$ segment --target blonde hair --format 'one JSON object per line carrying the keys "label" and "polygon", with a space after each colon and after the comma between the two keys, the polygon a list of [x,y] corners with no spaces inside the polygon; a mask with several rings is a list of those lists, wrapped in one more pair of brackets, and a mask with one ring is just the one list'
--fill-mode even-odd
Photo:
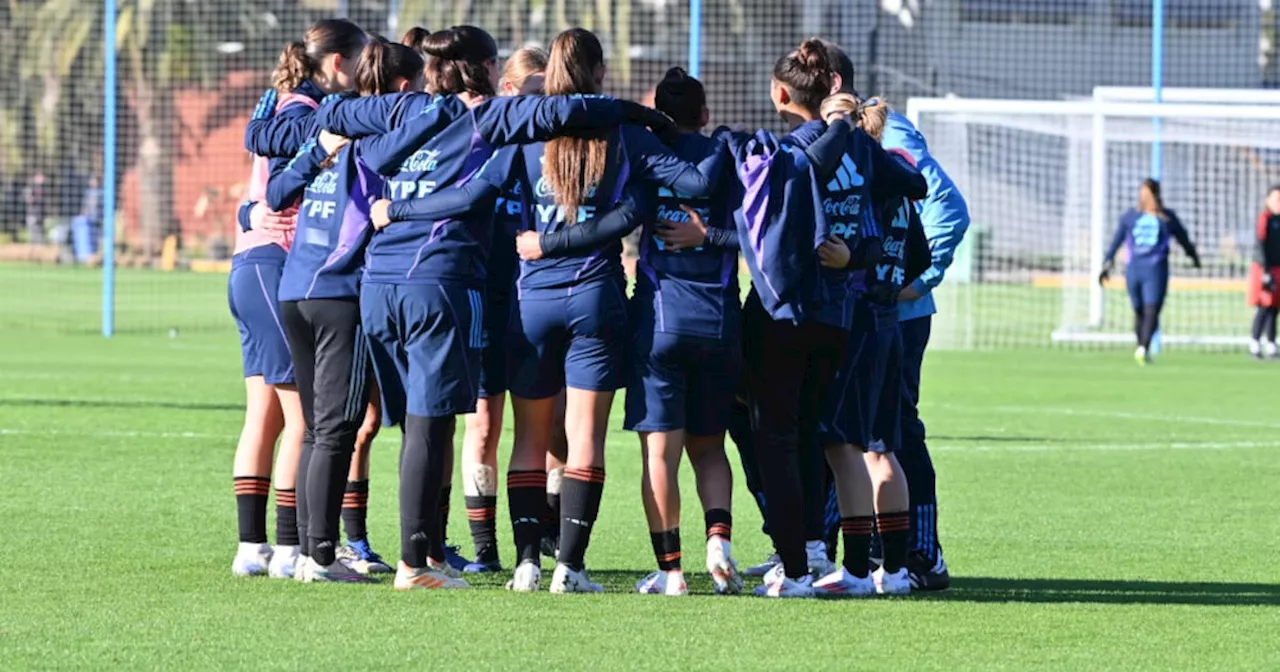
{"label": "blonde hair", "polygon": [[[591,188],[599,183],[605,172],[608,153],[607,131],[577,137],[561,136],[548,141],[545,146],[543,172],[555,194],[556,204],[563,209],[566,223],[570,225],[577,223],[579,207],[584,203]],[[595,70],[604,64],[602,46],[594,34],[582,28],[574,28],[561,33],[552,42],[547,66],[544,90],[547,95],[557,95],[577,93],[600,93],[600,86],[595,77]]]}
{"label": "blonde hair", "polygon": [[823,101],[820,111],[821,116],[825,119],[830,115],[838,113],[846,115],[853,119],[859,128],[878,141],[882,141],[890,105],[882,98],[877,96],[863,101],[851,94],[842,92],[831,95]]}
{"label": "blonde hair", "polygon": [[500,84],[509,84],[513,89],[519,90],[530,76],[545,73],[547,66],[548,58],[545,52],[535,47],[524,47],[513,52],[506,60],[503,66],[500,77]]}

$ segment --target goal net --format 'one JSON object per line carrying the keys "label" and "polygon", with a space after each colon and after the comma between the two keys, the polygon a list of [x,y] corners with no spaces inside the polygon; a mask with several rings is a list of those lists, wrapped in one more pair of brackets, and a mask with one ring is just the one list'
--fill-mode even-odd
{"label": "goal net", "polygon": [[1199,250],[1205,268],[1195,271],[1181,249],[1172,250],[1170,287],[1161,324],[1161,343],[1216,348],[1233,347],[1246,343],[1251,312],[1245,301],[1246,278],[1255,238],[1256,220],[1269,184],[1280,175],[1280,106],[1263,106],[1264,99],[1214,103],[1179,102],[1177,90],[1162,103],[1136,102],[1142,89],[1098,89],[1091,101],[1042,101],[911,98],[907,112],[927,138],[932,153],[968,200],[972,226],[937,296],[939,310],[933,331],[939,346],[955,348],[1035,347],[1050,344],[1132,344],[1133,314],[1124,284],[1124,249],[1117,255],[1117,269],[1105,289],[1095,281],[1120,216],[1136,203],[1140,182],[1151,175],[1153,142],[1161,142],[1163,195],[1166,206],[1177,213]]}

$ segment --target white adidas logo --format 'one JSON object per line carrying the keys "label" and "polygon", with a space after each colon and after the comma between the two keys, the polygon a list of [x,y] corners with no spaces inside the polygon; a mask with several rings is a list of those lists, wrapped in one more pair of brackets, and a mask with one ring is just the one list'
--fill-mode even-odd
{"label": "white adidas logo", "polygon": [[864,183],[864,179],[860,174],[854,161],[846,153],[842,158],[842,163],[836,172],[836,178],[828,183],[827,188],[828,192],[833,192],[851,189],[857,187],[861,187]]}

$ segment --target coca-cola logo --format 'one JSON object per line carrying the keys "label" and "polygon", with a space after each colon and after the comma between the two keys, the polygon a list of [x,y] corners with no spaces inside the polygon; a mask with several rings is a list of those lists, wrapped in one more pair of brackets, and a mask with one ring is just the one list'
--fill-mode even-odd
{"label": "coca-cola logo", "polygon": [[823,210],[825,215],[845,217],[858,215],[860,211],[860,196],[856,195],[849,195],[842,201],[834,201],[829,198],[823,200]]}

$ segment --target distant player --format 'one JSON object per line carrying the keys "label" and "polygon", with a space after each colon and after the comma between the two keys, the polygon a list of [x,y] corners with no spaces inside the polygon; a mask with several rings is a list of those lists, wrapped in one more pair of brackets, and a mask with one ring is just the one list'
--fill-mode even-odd
{"label": "distant player", "polygon": [[1168,291],[1170,239],[1176,240],[1190,258],[1195,268],[1201,268],[1200,258],[1184,227],[1174,212],[1163,205],[1160,183],[1148,177],[1141,185],[1138,198],[1138,208],[1127,211],[1122,217],[1106,254],[1099,282],[1104,284],[1113,269],[1115,256],[1122,244],[1126,246],[1128,257],[1126,272],[1126,282],[1135,316],[1135,333],[1138,345],[1134,357],[1140,366],[1151,362],[1150,348],[1153,336],[1159,328],[1159,317]]}
{"label": "distant player", "polygon": [[[1249,352],[1256,359],[1273,359],[1277,357],[1276,326],[1277,313],[1280,308],[1280,297],[1276,297],[1276,283],[1280,278],[1280,185],[1271,187],[1266,197],[1264,211],[1258,216],[1254,257],[1250,270],[1248,293],[1248,303],[1256,308],[1252,328]],[[1265,331],[1266,341],[1262,340]]]}
{"label": "distant player", "polygon": [[[723,449],[740,366],[740,303],[738,283],[738,235],[726,200],[729,176],[725,174],[709,199],[686,199],[668,189],[659,190],[656,221],[646,221],[640,238],[635,292],[631,304],[634,334],[631,377],[627,388],[625,428],[639,433],[643,463],[642,497],[658,569],[636,584],[641,594],[685,595],[687,591],[682,565],[678,468],[686,450],[695,473],[705,521],[707,565],[718,594],[737,594],[742,585],[731,551],[732,473]],[[703,85],[680,68],[672,68],[658,85],[655,94],[656,107],[680,125],[681,135],[673,148],[678,156],[695,163],[723,150],[720,143],[699,133],[710,117]]]}

